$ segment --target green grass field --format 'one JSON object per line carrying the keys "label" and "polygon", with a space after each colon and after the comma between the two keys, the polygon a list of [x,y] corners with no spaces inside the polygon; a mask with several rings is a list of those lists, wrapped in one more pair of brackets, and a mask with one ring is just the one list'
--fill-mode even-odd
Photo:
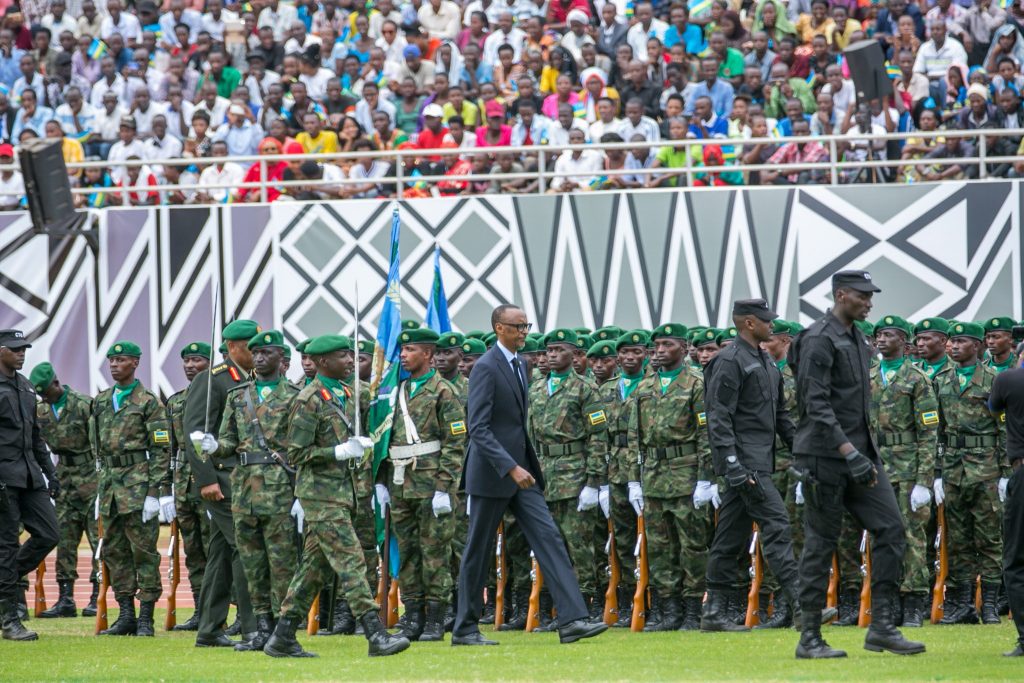
{"label": "green grass field", "polygon": [[[280,660],[258,653],[193,648],[194,634],[158,632],[156,639],[93,637],[93,619],[80,619],[32,620],[26,624],[40,633],[40,641],[21,644],[0,641],[0,681],[245,681],[483,680],[676,681],[1024,681],[1024,661],[999,656],[1014,644],[1013,626],[933,627],[908,631],[908,636],[925,641],[929,652],[912,658],[877,654],[862,650],[862,629],[825,627],[825,636],[833,646],[848,649],[849,659],[824,662],[799,662],[792,657],[798,635],[793,630],[734,634],[670,633],[662,634],[633,634],[616,628],[595,639],[561,647],[555,634],[498,634],[499,648],[452,648],[449,643],[414,644],[405,653],[389,658],[369,659],[363,637],[302,637],[303,646],[321,655],[318,659]],[[180,610],[179,619],[188,618],[187,610]],[[157,624],[162,626],[163,616],[158,609]]]}

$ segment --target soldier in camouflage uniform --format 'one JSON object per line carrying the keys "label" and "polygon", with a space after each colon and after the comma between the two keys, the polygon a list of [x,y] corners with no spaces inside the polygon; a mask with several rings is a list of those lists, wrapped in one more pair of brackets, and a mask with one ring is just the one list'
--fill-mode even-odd
{"label": "soldier in camouflage uniform", "polygon": [[702,375],[686,363],[686,327],[671,322],[655,329],[651,337],[655,344],[659,372],[644,378],[634,392],[630,412],[628,438],[630,452],[639,454],[641,462],[634,467],[629,480],[640,482],[647,538],[649,573],[653,601],[644,631],[699,630],[705,582],[707,554],[713,532],[709,512],[704,507],[709,501],[715,504],[704,404],[704,384]]}
{"label": "soldier in camouflage uniform", "polygon": [[[117,621],[99,634],[154,636],[153,617],[155,603],[161,594],[160,556],[157,550],[160,510],[173,519],[174,512],[170,475],[170,433],[165,410],[160,400],[134,377],[142,352],[133,342],[121,341],[111,346],[107,353],[110,373],[115,382],[114,386],[101,392],[92,402],[90,432],[99,466],[98,508],[103,527],[103,545],[102,558],[107,567],[111,586],[120,609]],[[134,600],[137,591],[140,603],[138,621],[135,615]]]}
{"label": "soldier in camouflage uniform", "polygon": [[902,601],[902,626],[920,627],[925,617],[925,602],[930,589],[930,576],[927,554],[929,539],[927,530],[931,509],[931,493],[934,475],[939,419],[938,403],[929,378],[904,355],[905,345],[912,332],[910,324],[898,316],[883,316],[875,328],[876,345],[882,355],[879,367],[871,371],[871,425],[876,435],[882,461],[897,498],[906,530],[906,545],[900,594]]}
{"label": "soldier in camouflage uniform", "polygon": [[341,380],[351,374],[355,361],[351,339],[337,335],[328,335],[312,339],[305,350],[317,361],[317,377],[293,401],[288,420],[288,460],[296,469],[296,495],[304,511],[305,539],[300,564],[290,584],[273,634],[263,650],[274,657],[301,657],[316,656],[303,650],[295,638],[295,631],[323,585],[337,575],[339,588],[352,612],[359,617],[369,644],[369,655],[374,656],[395,654],[407,648],[410,642],[402,637],[389,635],[380,620],[365,572],[366,562],[352,520],[355,515],[369,516],[369,508],[357,494],[361,468],[369,459],[364,456],[373,443],[366,437],[356,438],[351,416],[355,414],[352,392]]}
{"label": "soldier in camouflage uniform", "polygon": [[696,357],[700,369],[706,368],[708,364],[714,357],[720,349],[717,341],[722,331],[716,328],[708,328],[694,338],[694,343],[696,350]]}
{"label": "soldier in camouflage uniform", "polygon": [[[199,625],[200,590],[206,567],[206,548],[210,534],[209,521],[200,502],[185,449],[191,449],[192,445],[183,427],[183,416],[188,387],[168,398],[166,405],[171,431],[171,462],[173,482],[172,487],[174,497],[177,524],[184,553],[195,610],[188,620],[173,627],[174,631],[196,631]],[[184,373],[190,384],[198,373],[208,369],[210,364],[211,350],[209,344],[202,342],[191,342],[181,349]]]}
{"label": "soldier in camouflage uniform", "polygon": [[[35,366],[28,379],[42,399],[37,405],[36,413],[41,435],[50,450],[58,459],[56,471],[64,492],[55,502],[60,535],[57,547],[56,576],[60,592],[58,601],[49,609],[37,615],[42,618],[77,617],[74,599],[74,583],[77,578],[78,550],[82,534],[86,535],[91,548],[95,554],[98,539],[94,508],[98,479],[89,436],[89,422],[91,407],[91,398],[61,384],[51,364],[45,362]],[[82,612],[82,616],[95,616],[98,587],[98,564],[94,558],[89,579],[92,583],[92,594],[88,605]]]}
{"label": "soldier in camouflage uniform", "polygon": [[1015,345],[1012,335],[1012,330],[1016,323],[1011,317],[995,317],[984,321],[985,338],[984,342],[987,349],[987,357],[985,364],[990,367],[998,373],[1011,368],[1019,367],[1020,360],[1015,350]]}
{"label": "soldier in camouflage uniform", "polygon": [[303,371],[303,378],[298,383],[300,388],[306,386],[312,381],[316,374],[316,366],[311,357],[305,351],[306,347],[311,339],[306,339],[296,344],[296,350],[300,355],[300,364]]}
{"label": "soldier in camouflage uniform", "polygon": [[475,339],[467,338],[462,346],[462,358],[459,363],[459,372],[468,382],[468,378],[476,361],[487,351],[487,347],[482,341]]}
{"label": "soldier in camouflage uniform", "polygon": [[[547,336],[547,352],[550,374],[546,382],[533,384],[529,392],[528,434],[534,443],[546,482],[545,496],[553,518],[567,544],[570,557],[579,579],[580,589],[589,608],[597,598],[598,580],[595,574],[592,518],[586,513],[598,506],[600,487],[606,482],[607,460],[607,415],[592,382],[573,370],[578,337],[572,329],[557,329]],[[542,618],[548,614],[545,603],[542,607]],[[543,626],[553,628],[550,621]]]}
{"label": "soldier in camouflage uniform", "polygon": [[935,481],[936,502],[944,503],[950,562],[942,624],[976,624],[978,617],[974,605],[974,577],[980,575],[982,594],[982,622],[999,624],[996,602],[1001,576],[1001,559],[1002,553],[1000,483],[1010,476],[1005,453],[1005,432],[1001,414],[992,414],[987,404],[996,371],[978,362],[978,355],[984,339],[984,327],[975,323],[957,323],[951,327],[952,359],[958,364],[954,372],[939,379],[937,390],[940,410],[940,442],[944,444],[940,478]]}
{"label": "soldier in camouflage uniform", "polygon": [[231,473],[231,503],[236,545],[244,569],[257,626],[257,637],[234,646],[239,651],[262,650],[274,627],[274,616],[280,608],[292,577],[297,557],[295,542],[295,521],[301,529],[302,509],[294,497],[290,468],[284,458],[287,449],[285,440],[291,403],[300,391],[279,373],[285,343],[281,331],[269,330],[258,334],[247,343],[253,353],[254,379],[229,390],[217,442],[219,448],[211,455],[214,461],[233,460],[237,462]]}
{"label": "soldier in camouflage uniform", "polygon": [[407,618],[399,634],[411,640],[443,641],[445,609],[452,590],[450,564],[452,538],[457,524],[453,511],[457,506],[454,493],[460,479],[467,430],[465,410],[453,386],[431,365],[439,336],[433,330],[421,328],[400,332],[402,368],[410,373],[410,378],[401,384],[394,412],[386,466],[379,469],[377,483],[387,488],[388,496],[378,490],[378,500],[390,498],[392,527],[398,542],[400,559],[399,578]]}

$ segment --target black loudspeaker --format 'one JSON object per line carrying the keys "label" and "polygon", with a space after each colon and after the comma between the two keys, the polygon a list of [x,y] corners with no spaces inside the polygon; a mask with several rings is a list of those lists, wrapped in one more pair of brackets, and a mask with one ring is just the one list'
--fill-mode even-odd
{"label": "black loudspeaker", "polygon": [[19,157],[31,219],[36,232],[57,235],[79,230],[87,218],[88,213],[75,211],[67,169],[63,156],[61,139],[34,138],[21,146]]}
{"label": "black loudspeaker", "polygon": [[892,83],[886,71],[884,54],[881,45],[875,40],[862,40],[847,47],[843,54],[853,79],[858,102],[863,103],[892,94],[893,90]]}

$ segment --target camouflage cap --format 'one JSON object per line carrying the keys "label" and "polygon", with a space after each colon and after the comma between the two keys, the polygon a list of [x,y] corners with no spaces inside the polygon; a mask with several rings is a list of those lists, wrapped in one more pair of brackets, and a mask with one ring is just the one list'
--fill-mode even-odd
{"label": "camouflage cap", "polygon": [[29,376],[29,380],[36,392],[42,394],[52,383],[56,377],[55,371],[51,363],[47,362],[42,362],[35,366],[32,370]]}
{"label": "camouflage cap", "polygon": [[419,344],[436,346],[439,339],[438,333],[429,328],[404,329],[399,335],[399,345],[409,345]]}
{"label": "camouflage cap", "polygon": [[688,328],[684,325],[677,323],[667,323],[655,328],[650,336],[652,342],[657,339],[662,338],[674,338],[686,340],[687,336]]}
{"label": "camouflage cap", "polygon": [[546,338],[546,346],[553,344],[565,344],[576,347],[578,338],[577,332],[572,329],[566,328],[560,328],[549,332]]}
{"label": "camouflage cap", "polygon": [[311,340],[311,338],[307,338],[297,344],[295,348],[299,353],[304,354],[306,353],[305,349]]}
{"label": "camouflage cap", "polygon": [[986,320],[983,322],[985,332],[1003,331],[1012,332],[1012,328],[1017,324],[1013,318],[1007,317],[994,317]]}
{"label": "camouflage cap", "polygon": [[338,351],[349,351],[353,350],[352,340],[349,337],[341,335],[323,335],[310,340],[306,347],[305,353],[309,355],[321,355]]}
{"label": "camouflage cap", "polygon": [[467,338],[462,345],[462,348],[464,355],[471,356],[483,355],[487,350],[487,348],[483,341],[475,338]]}
{"label": "camouflage cap", "polygon": [[627,331],[616,326],[613,325],[600,328],[590,336],[595,343],[599,341],[615,341]]}
{"label": "camouflage cap", "polygon": [[401,321],[401,328],[404,330],[413,330],[418,329],[422,326],[418,321],[411,319],[406,319]]}
{"label": "camouflage cap", "polygon": [[283,333],[277,330],[266,330],[255,335],[250,339],[247,345],[249,349],[270,347],[285,348]]}
{"label": "camouflage cap", "polygon": [[202,357],[209,360],[211,357],[211,348],[209,344],[204,342],[192,342],[183,347],[180,352],[181,359],[192,356]]}
{"label": "camouflage cap", "polygon": [[371,340],[364,340],[366,339],[358,341],[358,350],[359,354],[366,354],[373,355],[375,348],[375,342]]}
{"label": "camouflage cap", "polygon": [[116,356],[136,357],[137,358],[141,357],[142,352],[139,346],[133,342],[129,341],[117,341],[108,350],[106,355],[108,358]]}
{"label": "camouflage cap", "polygon": [[964,337],[972,338],[984,342],[985,330],[981,324],[972,322],[958,322],[950,327],[950,334],[951,338]]}
{"label": "camouflage cap", "polygon": [[258,334],[261,330],[260,326],[253,320],[242,319],[235,320],[225,326],[222,333],[223,339],[228,341],[241,340],[248,341]]}
{"label": "camouflage cap", "polygon": [[940,317],[934,317],[921,320],[914,327],[914,334],[916,335],[925,332],[936,332],[948,336],[950,324],[948,320]]}
{"label": "camouflage cap", "polygon": [[608,340],[603,340],[597,342],[590,347],[586,354],[588,358],[601,358],[616,357],[616,346],[615,342]]}
{"label": "camouflage cap", "polygon": [[909,322],[900,316],[890,315],[885,315],[874,325],[874,333],[876,334],[880,331],[886,329],[895,329],[903,332],[909,338],[913,333],[913,329]]}
{"label": "camouflage cap", "polygon": [[437,349],[446,349],[461,348],[462,343],[465,341],[465,337],[460,333],[453,331],[442,333],[439,338],[437,344]]}
{"label": "camouflage cap", "polygon": [[616,351],[625,347],[635,346],[646,347],[649,341],[649,336],[646,331],[637,329],[623,334],[616,341]]}
{"label": "camouflage cap", "polygon": [[699,347],[711,344],[717,344],[718,337],[722,332],[722,330],[717,328],[708,328],[693,341],[695,346]]}

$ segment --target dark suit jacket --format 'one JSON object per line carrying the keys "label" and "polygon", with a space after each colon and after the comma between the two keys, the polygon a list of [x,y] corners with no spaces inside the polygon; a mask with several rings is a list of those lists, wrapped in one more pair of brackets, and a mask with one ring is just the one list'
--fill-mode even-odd
{"label": "dark suit jacket", "polygon": [[619,45],[625,43],[628,30],[627,26],[620,23],[614,28],[610,38],[606,37],[603,31],[603,25],[598,29],[597,48],[599,52],[608,56],[614,60],[615,58],[615,51]]}
{"label": "dark suit jacket", "polygon": [[510,498],[516,494],[517,486],[508,473],[517,465],[529,470],[543,490],[544,485],[539,461],[527,434],[528,401],[516,385],[516,378],[502,351],[495,345],[476,362],[470,375],[467,406],[469,438],[463,471],[462,489],[474,496]]}

